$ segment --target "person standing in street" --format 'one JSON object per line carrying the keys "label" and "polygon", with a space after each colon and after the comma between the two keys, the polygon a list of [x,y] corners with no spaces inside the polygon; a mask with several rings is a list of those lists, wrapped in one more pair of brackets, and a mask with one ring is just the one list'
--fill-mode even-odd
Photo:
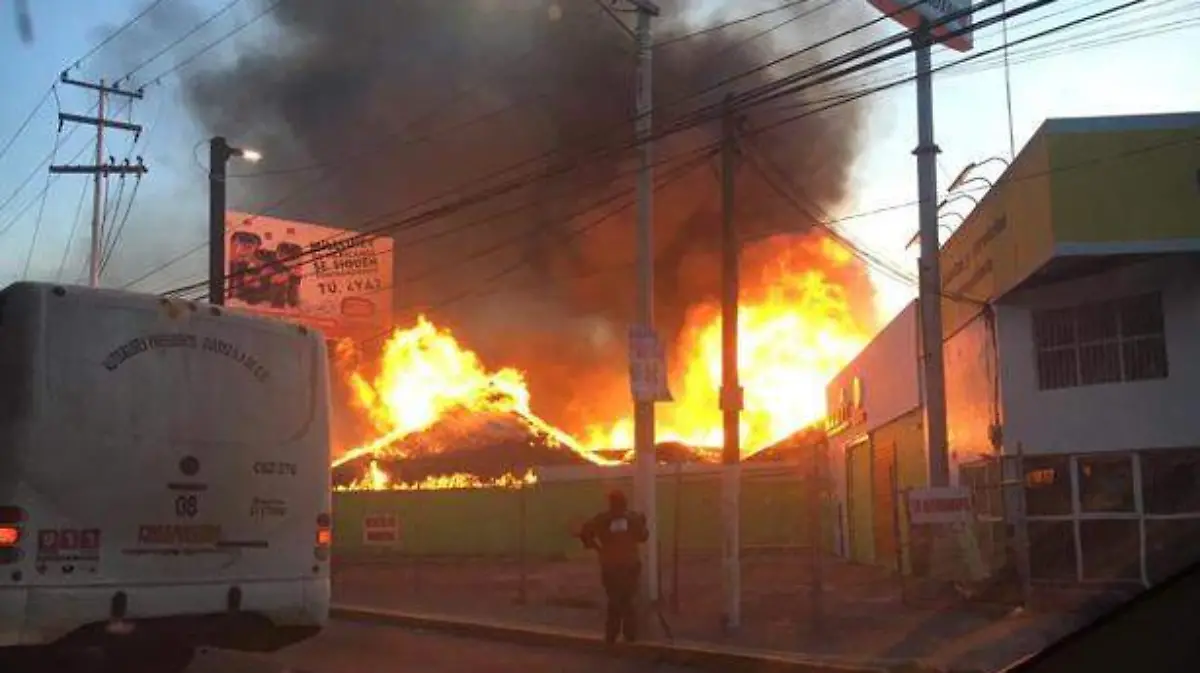
{"label": "person standing in street", "polygon": [[584,547],[598,551],[603,586],[607,596],[607,608],[605,628],[605,642],[610,645],[616,642],[618,635],[623,634],[626,642],[634,642],[637,637],[637,628],[635,600],[641,569],[638,545],[648,540],[648,530],[644,515],[629,509],[624,493],[615,489],[608,496],[608,508],[585,523],[580,533]]}

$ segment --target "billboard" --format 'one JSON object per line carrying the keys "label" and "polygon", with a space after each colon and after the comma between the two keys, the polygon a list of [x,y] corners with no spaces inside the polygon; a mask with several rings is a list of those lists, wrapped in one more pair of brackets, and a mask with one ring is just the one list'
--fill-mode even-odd
{"label": "billboard", "polygon": [[[871,5],[910,30],[917,30],[923,21],[932,25],[931,35],[947,47],[960,52],[970,51],[973,46],[971,9],[971,0],[881,0],[867,0]],[[942,24],[936,23],[950,16],[957,17]],[[961,31],[960,35],[948,36],[948,34]]]}
{"label": "billboard", "polygon": [[366,338],[388,329],[392,318],[391,292],[393,257],[391,238],[359,238],[347,230],[227,210],[225,221],[226,269],[226,305],[302,324],[320,330],[329,338]]}

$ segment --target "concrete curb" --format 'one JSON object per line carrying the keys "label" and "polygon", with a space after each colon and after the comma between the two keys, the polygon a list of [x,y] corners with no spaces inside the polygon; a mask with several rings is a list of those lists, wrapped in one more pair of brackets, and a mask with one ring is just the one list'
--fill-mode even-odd
{"label": "concrete curb", "polygon": [[648,641],[613,648],[606,646],[597,635],[573,630],[462,618],[347,605],[336,605],[331,608],[331,617],[335,619],[433,631],[468,637],[495,640],[533,646],[569,648],[603,655],[719,671],[752,671],[756,673],[935,673],[935,669],[928,668],[909,661],[894,661],[861,663],[832,658],[804,657],[751,650],[718,648],[694,643],[671,643]]}

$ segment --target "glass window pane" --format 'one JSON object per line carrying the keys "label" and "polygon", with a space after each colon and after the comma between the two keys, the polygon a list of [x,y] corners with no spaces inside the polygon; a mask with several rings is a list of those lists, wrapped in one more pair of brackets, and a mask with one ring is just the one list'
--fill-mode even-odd
{"label": "glass window pane", "polygon": [[1137,337],[1131,340],[1127,340],[1122,344],[1125,374],[1125,380],[1142,380],[1166,378],[1168,374],[1167,356],[1165,345],[1165,338],[1159,337]]}
{"label": "glass window pane", "polygon": [[1076,340],[1075,331],[1075,313],[1073,309],[1036,310],[1033,317],[1034,335],[1036,345],[1041,349],[1074,344]]}
{"label": "glass window pane", "polygon": [[1200,519],[1180,519],[1160,520],[1148,519],[1146,525],[1147,571],[1151,582],[1160,582],[1196,563],[1200,540]]}
{"label": "glass window pane", "polygon": [[1200,449],[1173,449],[1169,450],[1148,451],[1141,454],[1144,505],[1147,514],[1167,514],[1200,513]]}
{"label": "glass window pane", "polygon": [[1140,544],[1139,522],[1135,520],[1085,520],[1080,523],[1080,536],[1084,578],[1096,580],[1136,580],[1141,577]]}
{"label": "glass window pane", "polygon": [[1160,335],[1164,333],[1164,323],[1161,296],[1155,293],[1122,299],[1120,313],[1121,332],[1123,336]]}
{"label": "glass window pane", "polygon": [[1072,512],[1070,479],[1069,474],[1069,460],[1063,456],[1025,458],[1024,462],[1027,514],[1031,516],[1048,515],[1066,515]]}
{"label": "glass window pane", "polygon": [[1033,579],[1065,581],[1073,581],[1077,577],[1075,557],[1074,530],[1073,523],[1069,521],[1030,521],[1028,525],[1030,544],[1030,573]]}
{"label": "glass window pane", "polygon": [[1043,351],[1037,353],[1037,361],[1039,388],[1043,390],[1049,390],[1070,387],[1078,385],[1078,370],[1076,352],[1074,348]]}
{"label": "glass window pane", "polygon": [[1078,310],[1078,338],[1081,343],[1110,339],[1115,339],[1118,335],[1117,306],[1115,302],[1108,301],[1081,306]]}
{"label": "glass window pane", "polygon": [[1135,510],[1133,487],[1133,474],[1130,454],[1079,457],[1078,462],[1081,512],[1131,512]]}
{"label": "glass window pane", "polygon": [[1080,380],[1083,385],[1117,382],[1121,381],[1121,355],[1120,346],[1117,341],[1108,341],[1081,345],[1079,354],[1080,358]]}

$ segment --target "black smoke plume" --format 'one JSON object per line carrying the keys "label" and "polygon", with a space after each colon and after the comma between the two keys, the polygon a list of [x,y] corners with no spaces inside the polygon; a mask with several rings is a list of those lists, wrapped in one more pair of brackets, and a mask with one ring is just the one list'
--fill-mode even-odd
{"label": "black smoke plume", "polygon": [[[345,0],[281,0],[270,14],[272,37],[257,45],[240,41],[233,65],[190,74],[184,81],[186,101],[207,130],[260,147],[271,160],[260,167],[269,174],[238,181],[246,210],[283,200],[273,214],[351,229],[399,220],[412,205],[446,192],[464,197],[498,169],[550,152],[554,162],[531,162],[515,174],[531,177],[521,189],[422,226],[396,232],[396,319],[427,308],[493,365],[512,364],[529,370],[536,405],[550,418],[575,427],[589,416],[589,387],[621,388],[625,328],[634,313],[633,207],[601,219],[632,200],[632,150],[593,156],[598,149],[621,146],[632,138],[634,55],[632,42],[593,0]],[[691,110],[718,102],[725,88],[671,104],[736,73],[748,72],[789,47],[813,43],[847,24],[824,10],[754,39],[756,33],[811,7],[804,5],[741,26],[675,42],[655,50],[655,127],[662,129]],[[715,158],[661,188],[656,197],[657,317],[668,339],[680,326],[686,309],[718,297],[719,185]],[[798,186],[815,211],[830,210],[844,199],[849,170],[857,151],[862,110],[846,105],[755,137],[753,145]],[[738,178],[739,226],[749,232],[806,228],[810,223],[743,166]],[[761,8],[762,2],[663,0],[660,40],[703,26],[679,18],[705,16],[714,23]],[[826,261],[812,242],[773,239],[748,252],[746,266],[771,263],[775,246],[791,247],[790,263],[825,268]],[[716,140],[719,126],[712,123],[658,142],[655,158],[663,160]],[[832,54],[814,53],[737,80],[731,87],[745,91]],[[869,312],[870,292],[860,265],[833,272],[862,310]],[[748,112],[747,129],[785,114]],[[468,224],[524,205],[528,208],[475,227]],[[548,167],[577,161],[578,168],[562,175]],[[794,115],[804,96],[781,101]],[[599,204],[625,189],[631,196]]]}

